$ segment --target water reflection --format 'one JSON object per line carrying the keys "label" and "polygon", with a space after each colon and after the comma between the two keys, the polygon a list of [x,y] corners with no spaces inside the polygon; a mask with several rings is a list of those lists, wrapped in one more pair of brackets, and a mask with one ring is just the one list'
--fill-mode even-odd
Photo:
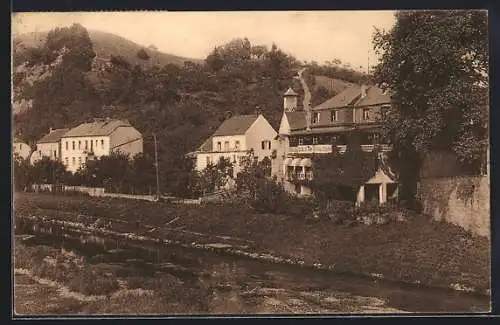
{"label": "water reflection", "polygon": [[[34,245],[43,244],[75,251],[84,256],[87,262],[115,268],[120,276],[136,276],[156,278],[173,274],[184,282],[197,286],[200,290],[193,294],[193,301],[201,302],[208,313],[263,313],[267,314],[282,313],[372,313],[423,312],[468,312],[489,309],[488,298],[451,291],[434,289],[426,289],[380,281],[376,282],[360,278],[348,277],[321,271],[317,271],[286,265],[278,265],[240,258],[219,255],[205,251],[175,246],[168,246],[151,243],[146,244],[101,237],[93,235],[85,235],[55,228],[49,231],[39,224],[36,230],[32,225],[27,224],[16,229],[22,233],[37,235],[26,240],[25,244]],[[198,292],[204,292],[206,296],[200,297]]]}

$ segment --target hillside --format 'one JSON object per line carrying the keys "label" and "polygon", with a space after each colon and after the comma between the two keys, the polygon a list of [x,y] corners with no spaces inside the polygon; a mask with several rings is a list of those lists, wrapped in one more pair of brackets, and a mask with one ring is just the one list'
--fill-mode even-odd
{"label": "hillside", "polygon": [[[106,117],[126,119],[143,134],[146,157],[154,153],[153,133],[157,135],[159,146],[159,162],[162,167],[160,174],[165,191],[180,194],[189,184],[190,162],[185,160],[185,154],[199,146],[228,116],[262,113],[277,130],[283,111],[283,93],[291,86],[302,96],[303,91],[295,76],[303,64],[274,45],[270,48],[251,44],[248,39],[237,39],[215,48],[205,60],[182,65],[170,64],[185,59],[163,53],[157,56],[156,61],[164,60],[162,65],[154,67],[137,57],[137,51],[143,47],[132,42],[108,33],[87,31],[83,26],[76,24],[45,35],[36,34],[39,47],[25,50],[17,43],[14,55],[13,91],[14,95],[13,110],[17,112],[13,119],[13,132],[27,143],[33,144],[52,128],[69,128],[95,117]],[[346,87],[348,83],[341,80],[345,75],[356,82],[356,75],[348,71],[329,71],[318,66],[308,77],[313,86],[317,76],[329,76],[318,79],[318,87],[311,87],[313,99],[322,100]],[[35,33],[21,37],[25,47],[35,45]],[[103,57],[109,57],[110,61],[102,62]],[[142,63],[135,67],[134,62]]]}
{"label": "hillside", "polygon": [[329,92],[339,93],[345,89],[349,87],[354,85],[353,83],[339,79],[320,75],[315,75],[315,89],[322,87],[326,88]]}
{"label": "hillside", "polygon": [[[146,50],[150,56],[150,60],[142,60],[137,57],[137,52],[141,49],[146,47],[122,37],[111,33],[94,30],[87,30],[93,45],[97,58],[108,60],[111,55],[122,55],[127,61],[133,65],[137,64],[146,67],[156,64],[162,66],[169,64],[173,64],[181,66],[187,61],[201,63],[202,59],[187,58],[149,49]],[[36,32],[16,36],[15,39],[19,39],[27,47],[32,47],[44,44],[48,32]]]}

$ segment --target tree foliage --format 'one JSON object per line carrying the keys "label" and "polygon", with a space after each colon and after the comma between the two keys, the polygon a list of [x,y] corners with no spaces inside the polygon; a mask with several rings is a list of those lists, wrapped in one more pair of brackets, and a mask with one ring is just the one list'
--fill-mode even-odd
{"label": "tree foliage", "polygon": [[[90,40],[82,26],[54,30],[39,50],[50,55],[45,59],[40,58],[34,63],[36,67],[54,62],[58,56],[62,57],[63,64],[58,65],[48,78],[36,80],[32,85],[24,84],[21,94],[25,98],[33,100],[32,108],[14,117],[14,129],[29,143],[34,143],[52,128],[74,127],[92,117],[108,117],[126,119],[143,134],[146,157],[154,156],[153,132],[157,137],[161,191],[183,196],[189,192],[192,161],[185,159],[185,154],[200,145],[220,125],[229,111],[232,115],[245,114],[255,114],[258,108],[274,127],[278,128],[283,110],[282,95],[291,84],[294,76],[301,63],[274,45],[270,49],[263,45],[251,44],[248,39],[240,38],[215,48],[203,63],[185,62],[183,66],[174,65],[141,67],[132,65],[118,54],[112,56],[103,69],[90,70],[91,63],[102,64],[102,58],[91,59],[95,56]],[[25,76],[21,73],[15,78],[22,80]],[[18,61],[27,60],[20,54]]]}
{"label": "tree foliage", "polygon": [[358,132],[353,132],[347,136],[347,148],[345,153],[341,154],[337,152],[336,145],[332,145],[333,150],[332,154],[326,155],[314,155],[312,158],[314,169],[314,178],[310,183],[314,191],[320,199],[355,200],[357,191],[361,185],[374,176],[379,166],[378,161],[378,157],[380,150],[377,148],[370,152],[363,151],[360,140],[361,136]]}
{"label": "tree foliage", "polygon": [[377,52],[382,54],[381,63],[375,67],[374,76],[376,82],[392,91],[393,107],[386,115],[384,129],[394,148],[395,156],[401,159],[399,166],[404,168],[400,171],[408,188],[407,194],[412,196],[414,191],[413,185],[418,177],[419,161],[421,154],[433,150],[453,150],[465,165],[477,164],[483,159],[487,140],[488,98],[486,85],[488,84],[488,25],[485,11],[403,11],[396,14],[396,24],[389,32],[377,30],[374,36],[374,46]]}
{"label": "tree foliage", "polygon": [[142,60],[149,60],[150,58],[150,56],[146,50],[147,49],[141,48],[137,53],[137,57]]}

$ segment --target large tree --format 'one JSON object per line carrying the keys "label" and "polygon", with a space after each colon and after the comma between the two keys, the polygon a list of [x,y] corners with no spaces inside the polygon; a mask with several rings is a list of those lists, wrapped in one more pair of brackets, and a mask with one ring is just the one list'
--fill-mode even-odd
{"label": "large tree", "polygon": [[488,99],[488,41],[487,34],[488,30],[487,15],[485,11],[404,11],[396,13],[396,24],[390,31],[376,30],[374,38],[374,46],[376,51],[381,54],[381,62],[374,68],[374,78],[377,83],[392,91],[393,108],[386,114],[384,126],[387,134],[394,147],[395,156],[399,158],[400,176],[403,183],[403,196],[413,197],[418,176],[422,154],[429,151],[453,151],[460,158],[464,166],[477,165],[483,158],[487,143]]}

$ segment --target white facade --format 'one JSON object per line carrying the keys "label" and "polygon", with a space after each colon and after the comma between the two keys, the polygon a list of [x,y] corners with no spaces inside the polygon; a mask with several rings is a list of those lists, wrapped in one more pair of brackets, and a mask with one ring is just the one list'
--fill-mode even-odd
{"label": "white facade", "polygon": [[277,133],[263,116],[259,115],[248,129],[243,134],[239,134],[219,136],[213,136],[211,139],[211,149],[209,150],[195,152],[196,157],[195,170],[200,171],[206,168],[209,163],[216,164],[223,157],[230,160],[233,164],[234,176],[242,170],[242,159],[247,156],[249,152],[253,152],[253,155],[260,161],[266,157],[271,158],[272,153],[276,148],[277,144],[275,140]]}
{"label": "white facade", "polygon": [[17,155],[22,158],[24,159],[28,159],[30,155],[31,151],[31,149],[29,145],[23,142],[19,141],[14,141],[12,145],[12,151],[13,155]]}
{"label": "white facade", "polygon": [[52,143],[38,143],[37,146],[36,151],[34,151],[31,157],[31,162],[32,164],[39,160],[40,160],[44,157],[47,157],[53,160],[58,160],[60,156],[60,142],[56,142]]}
{"label": "white facade", "polygon": [[61,138],[61,160],[66,167],[68,171],[75,172],[80,168],[83,168],[88,159],[97,158],[107,155],[109,155],[113,152],[119,152],[127,154],[131,157],[143,152],[143,141],[141,133],[131,126],[120,126],[114,130],[108,135],[84,136],[65,136]]}

